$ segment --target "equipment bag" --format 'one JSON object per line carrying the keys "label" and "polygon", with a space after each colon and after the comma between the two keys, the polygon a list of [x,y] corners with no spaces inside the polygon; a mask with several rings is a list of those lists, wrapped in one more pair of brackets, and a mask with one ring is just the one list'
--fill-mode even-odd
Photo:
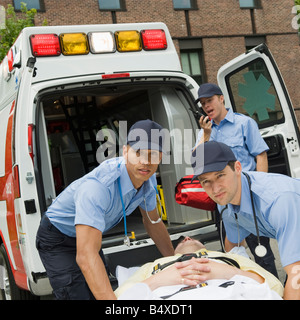
{"label": "equipment bag", "polygon": [[202,187],[198,180],[196,179],[192,182],[193,175],[189,175],[184,177],[176,184],[175,191],[175,199],[177,203],[183,205],[205,210],[210,211],[214,211],[216,208],[216,204],[207,194]]}

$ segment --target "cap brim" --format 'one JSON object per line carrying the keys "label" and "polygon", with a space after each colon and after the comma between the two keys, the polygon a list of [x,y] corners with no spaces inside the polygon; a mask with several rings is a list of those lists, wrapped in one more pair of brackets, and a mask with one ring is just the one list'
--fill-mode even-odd
{"label": "cap brim", "polygon": [[162,147],[158,144],[154,143],[150,143],[147,141],[135,141],[133,142],[127,142],[133,149],[137,151],[138,150],[156,150],[160,152],[166,153]]}
{"label": "cap brim", "polygon": [[224,161],[226,162],[220,162],[214,163],[197,168],[193,177],[192,180],[193,181],[200,175],[211,172],[220,171],[224,169],[228,163],[228,161]]}

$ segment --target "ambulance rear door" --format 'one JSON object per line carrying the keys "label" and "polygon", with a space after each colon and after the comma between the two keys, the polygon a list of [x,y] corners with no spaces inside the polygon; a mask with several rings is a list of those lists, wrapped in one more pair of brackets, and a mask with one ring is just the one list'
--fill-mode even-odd
{"label": "ambulance rear door", "polygon": [[262,136],[268,145],[270,150],[268,152],[269,168],[269,172],[281,173],[294,177],[300,177],[300,161],[299,140],[300,138],[299,129],[292,104],[283,79],[272,55],[266,44],[262,44],[232,60],[220,68],[218,74],[218,82],[225,97],[225,107],[232,107],[235,112],[241,113],[251,117],[257,122]]}

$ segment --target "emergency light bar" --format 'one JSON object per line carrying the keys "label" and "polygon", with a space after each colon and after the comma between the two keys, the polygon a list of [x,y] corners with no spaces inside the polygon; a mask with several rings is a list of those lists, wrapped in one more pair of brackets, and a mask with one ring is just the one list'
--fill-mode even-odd
{"label": "emergency light bar", "polygon": [[140,34],[138,31],[117,31],[119,32],[115,32],[115,36],[117,45],[117,48],[119,52],[138,51],[142,51],[142,44]]}
{"label": "emergency light bar", "polygon": [[59,56],[61,53],[65,55],[85,55],[90,52],[94,54],[113,53],[117,50],[120,52],[131,52],[145,50],[165,50],[167,47],[167,42],[164,30],[158,29],[154,29],[152,30],[142,30],[141,32],[134,30],[122,31],[118,31],[113,34],[112,32],[91,32],[87,35],[84,33],[66,33],[58,35],[54,34],[39,34],[31,35],[30,38],[31,47],[33,56],[39,57],[48,56]]}
{"label": "emergency light bar", "polygon": [[89,48],[88,41],[87,37],[85,33],[65,33],[67,34],[62,34],[59,36],[63,55],[73,55],[88,54],[89,52]]}
{"label": "emergency light bar", "polygon": [[166,49],[167,47],[167,42],[165,34],[166,33],[162,30],[142,30],[141,32],[144,50],[159,50]]}
{"label": "emergency light bar", "polygon": [[58,35],[54,34],[39,34],[37,35],[31,35],[30,38],[31,46],[32,50],[32,54],[37,57],[46,56],[58,56],[62,53],[61,52]]}
{"label": "emergency light bar", "polygon": [[104,53],[115,52],[116,50],[115,42],[113,36],[114,35],[110,32],[96,32],[92,33],[89,33],[88,36],[90,45],[90,49],[92,53]]}

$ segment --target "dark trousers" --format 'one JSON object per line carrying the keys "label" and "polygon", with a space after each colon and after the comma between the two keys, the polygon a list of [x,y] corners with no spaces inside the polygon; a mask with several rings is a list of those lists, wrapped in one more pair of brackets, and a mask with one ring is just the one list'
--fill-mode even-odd
{"label": "dark trousers", "polygon": [[[51,224],[50,220],[44,215],[42,219],[37,233],[36,244],[39,254],[48,276],[56,299],[63,300],[94,300],[94,296],[90,290],[80,269],[76,262],[76,238],[70,237],[64,234]],[[105,261],[102,250],[99,253],[105,264]]]}

